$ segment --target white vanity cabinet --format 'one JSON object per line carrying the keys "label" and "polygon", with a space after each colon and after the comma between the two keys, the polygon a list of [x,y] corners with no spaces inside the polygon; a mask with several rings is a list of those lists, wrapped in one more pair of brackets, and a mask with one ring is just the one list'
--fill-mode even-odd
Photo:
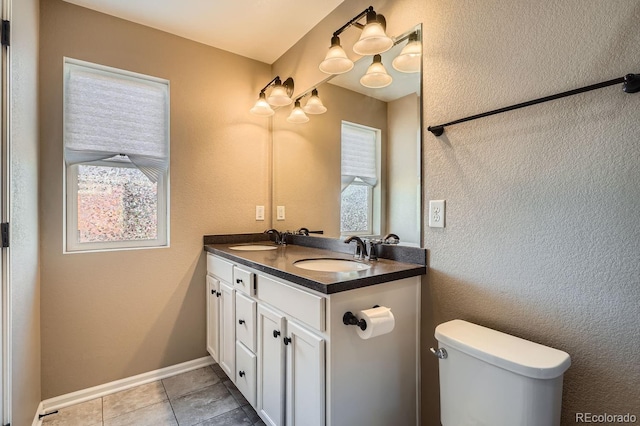
{"label": "white vanity cabinet", "polygon": [[220,298],[221,294],[220,289],[219,280],[208,274],[206,278],[207,298],[206,313],[207,320],[207,324],[206,328],[207,332],[206,337],[207,350],[216,362],[219,362],[219,327],[218,327],[220,311]]}
{"label": "white vanity cabinet", "polygon": [[[385,426],[390,424],[417,425],[419,401],[419,327],[420,277],[416,276],[330,294],[325,294],[208,253],[208,287],[218,285],[221,295],[216,303],[211,297],[208,305],[208,341],[215,338],[216,317],[219,343],[218,360],[220,365],[268,426],[338,426],[350,424]],[[396,324],[393,332],[367,340],[359,338],[356,327],[343,324],[343,315],[348,311],[355,313],[375,305],[387,306],[394,312]]]}

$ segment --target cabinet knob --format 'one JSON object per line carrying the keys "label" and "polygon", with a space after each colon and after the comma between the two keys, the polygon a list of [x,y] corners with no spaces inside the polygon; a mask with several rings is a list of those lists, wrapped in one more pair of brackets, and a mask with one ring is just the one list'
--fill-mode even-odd
{"label": "cabinet knob", "polygon": [[241,279],[236,279],[236,283],[241,284],[243,283],[243,280]]}
{"label": "cabinet knob", "polygon": [[219,297],[223,294],[221,292],[217,292],[216,295],[216,297]]}
{"label": "cabinet knob", "polygon": [[245,372],[243,371],[239,371],[238,373],[240,377],[244,377],[245,376]]}
{"label": "cabinet knob", "polygon": [[245,320],[241,319],[240,320],[239,318],[238,323],[241,325],[245,323]]}
{"label": "cabinet knob", "polygon": [[289,337],[284,337],[283,340],[285,345],[289,345],[287,344],[291,343],[292,339]]}
{"label": "cabinet knob", "polygon": [[273,337],[276,338],[281,335],[281,332],[277,330],[273,330]]}
{"label": "cabinet knob", "polygon": [[216,293],[216,292],[213,288],[211,291],[212,296],[213,295],[217,294]]}

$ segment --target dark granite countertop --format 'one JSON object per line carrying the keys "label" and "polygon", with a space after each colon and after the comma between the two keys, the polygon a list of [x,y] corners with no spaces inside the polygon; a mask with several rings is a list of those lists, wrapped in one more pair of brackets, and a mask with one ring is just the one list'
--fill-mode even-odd
{"label": "dark granite countertop", "polygon": [[[240,251],[228,249],[232,246],[245,243],[271,244],[265,237],[255,234],[239,234],[235,236],[214,236],[219,238],[205,237],[204,249],[208,252],[227,259],[238,264],[247,266],[270,275],[278,277],[325,294],[330,294],[415,276],[425,275],[426,271],[426,250],[417,248],[398,247],[409,261],[404,262],[382,258],[376,261],[364,261],[372,266],[367,270],[348,272],[326,272],[307,270],[295,266],[293,262],[304,259],[330,258],[353,260],[352,247],[346,244],[339,245],[335,244],[336,240],[308,237],[295,237],[296,243],[279,246],[274,250],[258,251]],[[319,245],[333,248],[333,250],[316,247]],[[388,249],[387,255],[394,250]],[[401,256],[396,253],[395,258]]]}

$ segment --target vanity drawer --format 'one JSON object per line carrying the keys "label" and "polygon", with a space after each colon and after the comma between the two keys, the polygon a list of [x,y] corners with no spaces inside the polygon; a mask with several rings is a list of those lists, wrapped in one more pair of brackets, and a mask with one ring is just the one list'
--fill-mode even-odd
{"label": "vanity drawer", "polygon": [[260,275],[257,278],[257,286],[256,297],[299,320],[320,331],[324,331],[325,327],[325,299],[321,297],[293,287],[264,276]]}
{"label": "vanity drawer", "polygon": [[241,342],[236,342],[236,370],[235,383],[237,387],[247,400],[251,406],[255,407],[256,406],[257,360],[256,355],[247,348]]}
{"label": "vanity drawer", "polygon": [[255,274],[251,272],[242,269],[234,265],[233,270],[233,284],[235,289],[249,295],[254,295],[254,284]]}
{"label": "vanity drawer", "polygon": [[221,280],[230,283],[232,282],[233,272],[233,264],[220,258],[210,254],[207,254],[207,271],[208,273],[217,277]]}
{"label": "vanity drawer", "polygon": [[256,352],[256,313],[257,306],[256,301],[253,300],[239,292],[235,292],[235,312],[236,320],[235,324],[236,332],[236,339],[241,342],[251,350],[251,351]]}

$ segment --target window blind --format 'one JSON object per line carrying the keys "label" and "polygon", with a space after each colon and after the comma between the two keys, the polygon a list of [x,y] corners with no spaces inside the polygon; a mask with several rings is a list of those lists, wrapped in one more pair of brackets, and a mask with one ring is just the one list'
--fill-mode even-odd
{"label": "window blind", "polygon": [[65,148],[65,160],[68,165],[108,159],[117,155],[126,155],[130,161],[154,182],[167,170],[169,161],[168,142],[168,83],[160,82],[71,63],[65,63]]}
{"label": "window blind", "polygon": [[342,188],[343,190],[357,178],[361,179],[365,183],[371,186],[376,186],[378,178],[376,163],[376,147],[377,135],[375,130],[343,123],[342,126],[341,161]]}

